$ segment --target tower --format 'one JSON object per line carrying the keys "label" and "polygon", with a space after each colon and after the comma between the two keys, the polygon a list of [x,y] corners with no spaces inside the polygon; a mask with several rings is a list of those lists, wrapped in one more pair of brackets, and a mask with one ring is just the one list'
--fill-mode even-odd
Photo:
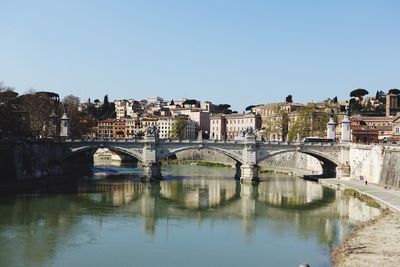
{"label": "tower", "polygon": [[388,93],[386,97],[386,117],[392,116],[396,116],[397,111],[398,107],[398,95],[392,93]]}

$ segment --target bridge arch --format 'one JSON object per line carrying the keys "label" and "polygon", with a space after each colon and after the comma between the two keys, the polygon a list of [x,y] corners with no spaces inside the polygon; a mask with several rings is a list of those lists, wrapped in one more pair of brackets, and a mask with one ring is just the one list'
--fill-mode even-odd
{"label": "bridge arch", "polygon": [[106,148],[112,151],[127,155],[132,157],[136,159],[141,162],[143,162],[142,154],[137,151],[123,148],[117,146],[107,145],[91,145],[89,146],[84,146],[75,148],[71,148],[64,152],[61,158],[61,162],[62,162],[78,154],[85,152],[89,152],[90,154],[94,154],[98,149],[102,148]]}
{"label": "bridge arch", "polygon": [[168,149],[168,153],[162,153],[159,158],[159,160],[167,159],[168,158],[180,152],[192,150],[210,150],[215,151],[226,156],[235,161],[239,164],[243,164],[243,159],[238,155],[228,150],[223,149],[218,147],[210,146],[203,147],[183,146],[185,147],[181,147],[172,149]]}
{"label": "bridge arch", "polygon": [[325,176],[336,176],[336,169],[340,164],[339,159],[335,158],[334,158],[319,151],[318,151],[311,149],[299,149],[294,148],[290,149],[286,149],[275,151],[271,151],[271,153],[269,153],[257,159],[257,164],[258,164],[267,159],[278,155],[292,152],[296,152],[308,155],[316,159],[322,163],[321,165],[323,173],[321,173]]}

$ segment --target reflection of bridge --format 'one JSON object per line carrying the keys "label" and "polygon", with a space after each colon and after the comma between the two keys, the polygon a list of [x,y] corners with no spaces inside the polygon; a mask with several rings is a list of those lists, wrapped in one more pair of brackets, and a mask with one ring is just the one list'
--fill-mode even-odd
{"label": "reflection of bridge", "polygon": [[322,164],[323,174],[331,177],[335,175],[342,176],[349,169],[347,160],[349,148],[347,145],[329,144],[272,143],[257,142],[254,136],[246,136],[243,141],[235,141],[231,142],[223,141],[177,141],[159,140],[153,136],[146,136],[144,140],[126,141],[84,141],[55,143],[56,149],[55,160],[61,163],[78,154],[87,151],[95,151],[96,149],[104,147],[117,152],[129,155],[140,161],[143,167],[143,177],[147,179],[158,179],[162,178],[160,161],[182,151],[194,149],[211,149],[223,154],[236,161],[236,178],[246,181],[258,181],[258,164],[262,161],[270,157],[283,153],[295,151],[310,155],[318,159]]}
{"label": "reflection of bridge", "polygon": [[[116,183],[115,181],[105,181],[91,189],[96,194],[82,194],[80,198],[88,200],[87,205],[99,205],[112,205],[119,208],[120,212],[140,215],[144,219],[146,231],[150,233],[154,232],[158,219],[167,218],[219,219],[234,218],[242,220],[244,230],[248,233],[253,232],[256,218],[266,218],[270,220],[282,222],[288,220],[295,221],[297,226],[305,228],[307,232],[318,231],[328,235],[332,235],[334,225],[328,225],[338,217],[349,218],[351,222],[359,222],[361,214],[377,215],[378,210],[367,206],[358,201],[344,197],[341,191],[335,191],[315,183],[305,182],[299,179],[276,177],[255,186],[226,179],[195,178],[184,180],[168,181],[152,184],[129,182]],[[83,193],[88,189],[83,187]]]}

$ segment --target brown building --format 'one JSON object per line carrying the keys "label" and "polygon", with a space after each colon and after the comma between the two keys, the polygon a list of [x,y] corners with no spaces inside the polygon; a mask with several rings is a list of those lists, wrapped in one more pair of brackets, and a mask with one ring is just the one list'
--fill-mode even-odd
{"label": "brown building", "polygon": [[400,140],[400,117],[397,117],[397,118],[393,120],[392,125],[392,136],[391,140],[394,141],[399,142]]}
{"label": "brown building", "polygon": [[98,122],[97,133],[97,137],[100,138],[105,138],[109,139],[113,138],[113,127],[114,119],[105,119],[107,120],[100,121]]}
{"label": "brown building", "polygon": [[126,138],[126,121],[122,119],[105,119],[107,120],[100,121],[98,122],[97,133],[97,137],[99,138],[114,139],[122,139]]}
{"label": "brown building", "polygon": [[[309,125],[309,129],[302,129],[303,135],[325,137],[326,135],[326,124],[332,109],[336,117],[338,116],[340,105],[336,103],[324,102],[320,103],[309,103],[305,105],[301,104],[287,103],[276,103],[257,106],[252,109],[252,111],[261,115],[262,121],[262,127],[264,134],[264,138],[269,141],[285,141],[288,137],[292,139],[297,137],[296,128],[299,128],[299,123],[303,124],[307,123]],[[300,118],[303,121],[299,121]]]}
{"label": "brown building", "polygon": [[371,117],[359,116],[355,116],[351,118],[352,124],[352,135],[353,139],[352,139],[354,143],[376,143],[381,142],[392,139],[393,127],[393,118],[387,117]]}
{"label": "brown building", "polygon": [[113,139],[125,139],[126,137],[126,121],[123,119],[114,119],[112,131],[113,131]]}

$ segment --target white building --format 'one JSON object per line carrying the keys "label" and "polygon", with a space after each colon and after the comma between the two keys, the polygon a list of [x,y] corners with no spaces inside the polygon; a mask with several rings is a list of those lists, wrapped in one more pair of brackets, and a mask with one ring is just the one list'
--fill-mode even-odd
{"label": "white building", "polygon": [[[172,138],[172,127],[176,120],[176,117],[160,117],[158,121],[157,122],[157,126],[159,130],[159,138],[162,139],[168,139]],[[183,139],[194,139],[196,138],[197,128],[197,123],[189,119],[188,118],[187,123],[187,124],[185,128],[185,133]]]}
{"label": "white building", "polygon": [[203,133],[209,133],[210,131],[210,114],[208,111],[204,111],[200,109],[196,108],[177,108],[170,111],[173,116],[185,115],[189,117],[192,121],[196,122],[198,130],[202,130]]}
{"label": "white building", "polygon": [[141,108],[141,106],[139,102],[133,99],[129,99],[129,100],[124,99],[122,100],[115,100],[114,102],[115,106],[116,116],[117,119],[124,118],[132,118],[136,117],[136,112],[138,112]]}
{"label": "white building", "polygon": [[252,113],[247,113],[243,114],[213,114],[210,118],[210,140],[234,140],[239,135],[241,131],[247,128],[260,129],[261,127],[261,119],[260,115]]}
{"label": "white building", "polygon": [[224,114],[213,114],[210,118],[210,139],[213,140],[225,140],[226,138],[226,119]]}
{"label": "white building", "polygon": [[164,101],[163,98],[162,98],[158,96],[153,96],[155,97],[149,97],[147,100],[147,104],[154,104],[159,105],[163,104]]}

